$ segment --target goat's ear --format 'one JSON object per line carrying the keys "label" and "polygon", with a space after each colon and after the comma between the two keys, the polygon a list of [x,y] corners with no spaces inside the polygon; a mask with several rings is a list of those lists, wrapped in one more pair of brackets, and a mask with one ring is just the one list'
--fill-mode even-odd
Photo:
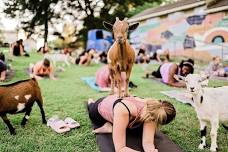
{"label": "goat's ear", "polygon": [[185,77],[178,75],[174,75],[174,79],[175,79],[180,82],[185,82]]}
{"label": "goat's ear", "polygon": [[201,78],[200,81],[201,86],[208,86],[209,81],[208,78],[209,80],[209,75],[204,74],[203,77],[201,74]]}
{"label": "goat's ear", "polygon": [[139,25],[139,23],[135,23],[129,26],[129,31],[132,31],[136,29]]}
{"label": "goat's ear", "polygon": [[201,86],[208,86],[209,80],[207,79],[205,80],[200,82]]}
{"label": "goat's ear", "polygon": [[107,22],[103,21],[103,26],[107,29],[111,31],[113,30],[113,25]]}
{"label": "goat's ear", "polygon": [[200,76],[201,77],[200,82],[202,82],[209,79],[210,76],[205,74]]}

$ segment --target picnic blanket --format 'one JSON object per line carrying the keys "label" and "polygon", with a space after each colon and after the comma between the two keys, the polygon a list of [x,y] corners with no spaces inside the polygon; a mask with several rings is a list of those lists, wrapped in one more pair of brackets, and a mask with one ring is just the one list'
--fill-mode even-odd
{"label": "picnic blanket", "polygon": [[[160,152],[182,152],[181,148],[177,145],[167,136],[161,132],[160,131],[156,131],[155,138],[155,146],[158,150]],[[134,130],[127,129],[126,143],[128,147],[129,147],[135,150],[142,152],[144,151],[142,145],[142,130],[140,129]],[[101,152],[114,152],[114,146],[113,142],[112,135],[111,133],[106,133],[102,134],[96,134],[96,140],[98,145]],[[92,121],[94,129],[98,127]]]}
{"label": "picnic blanket", "polygon": [[171,90],[169,91],[161,91],[161,93],[171,98],[177,99],[176,100],[186,104],[189,104],[193,106],[192,104],[193,104],[191,97],[192,99],[192,95],[185,90]]}

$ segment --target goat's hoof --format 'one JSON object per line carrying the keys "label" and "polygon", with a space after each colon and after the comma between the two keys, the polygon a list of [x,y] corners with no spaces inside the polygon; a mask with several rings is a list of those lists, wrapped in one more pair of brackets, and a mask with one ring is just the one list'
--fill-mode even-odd
{"label": "goat's hoof", "polygon": [[16,135],[16,134],[15,130],[11,131],[10,132],[11,135]]}
{"label": "goat's hoof", "polygon": [[127,97],[131,96],[127,93],[123,95],[125,96],[123,97]]}
{"label": "goat's hoof", "polygon": [[213,152],[217,152],[218,148],[216,147],[210,147],[210,151]]}
{"label": "goat's hoof", "polygon": [[25,127],[26,122],[22,121],[21,124],[22,127]]}
{"label": "goat's hoof", "polygon": [[123,98],[123,96],[118,96],[118,98]]}
{"label": "goat's hoof", "polygon": [[46,120],[42,120],[44,121],[41,123],[46,124],[47,124],[47,121]]}
{"label": "goat's hoof", "polygon": [[198,147],[198,149],[202,150],[207,147],[206,146],[205,144],[200,144]]}

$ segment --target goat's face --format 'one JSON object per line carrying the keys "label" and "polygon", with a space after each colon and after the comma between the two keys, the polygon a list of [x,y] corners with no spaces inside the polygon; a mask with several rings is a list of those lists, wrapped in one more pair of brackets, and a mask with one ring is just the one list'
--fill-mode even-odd
{"label": "goat's face", "polygon": [[202,88],[202,86],[203,86],[207,85],[208,81],[208,77],[206,76],[202,76],[198,74],[189,74],[185,77],[175,75],[177,76],[175,78],[179,81],[184,81],[186,84],[187,89],[190,93],[194,94],[198,94],[199,92]]}
{"label": "goat's face", "polygon": [[188,91],[192,93],[193,94],[197,94],[199,91],[200,90],[202,89],[201,82],[202,82],[201,79],[200,75],[192,74],[190,74],[186,76],[185,79],[186,86]]}
{"label": "goat's face", "polygon": [[115,40],[120,44],[122,44],[126,41],[127,37],[128,30],[129,26],[127,21],[126,20],[120,21],[121,20],[116,20],[116,21],[113,26],[113,31]]}
{"label": "goat's face", "polygon": [[138,27],[139,23],[136,23],[129,26],[129,22],[128,24],[127,19],[126,17],[124,20],[121,21],[117,16],[115,23],[113,25],[109,23],[105,22],[103,22],[103,24],[107,29],[112,30],[114,35],[114,39],[120,44],[126,43],[125,42],[127,39],[128,31],[130,31],[134,30]]}

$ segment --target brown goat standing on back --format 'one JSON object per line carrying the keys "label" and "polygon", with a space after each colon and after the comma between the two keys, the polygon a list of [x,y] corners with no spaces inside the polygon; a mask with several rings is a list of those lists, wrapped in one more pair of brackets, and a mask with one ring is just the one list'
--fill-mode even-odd
{"label": "brown goat standing on back", "polygon": [[36,101],[40,109],[43,123],[46,123],[45,114],[43,108],[43,102],[39,86],[38,87],[38,82],[33,77],[32,79],[19,81],[11,84],[5,85],[1,85],[0,88],[0,115],[3,120],[7,125],[9,129],[11,134],[16,134],[14,129],[6,115],[7,113],[14,114],[18,113],[25,112],[25,115],[22,120],[21,125],[25,127],[26,122],[29,118],[30,113],[32,109],[32,107],[35,101]]}
{"label": "brown goat standing on back", "polygon": [[110,71],[111,81],[111,90],[110,94],[114,94],[114,91],[115,83],[117,83],[118,91],[118,96],[122,98],[121,72],[126,72],[126,80],[125,92],[124,96],[128,96],[129,95],[128,88],[129,80],[133,64],[134,64],[135,60],[135,52],[133,48],[127,40],[128,32],[134,30],[138,27],[139,23],[134,23],[136,24],[129,25],[126,18],[123,20],[121,22],[117,16],[115,23],[113,25],[109,23],[103,21],[103,25],[108,29],[113,31],[115,41],[108,51],[108,63]]}

